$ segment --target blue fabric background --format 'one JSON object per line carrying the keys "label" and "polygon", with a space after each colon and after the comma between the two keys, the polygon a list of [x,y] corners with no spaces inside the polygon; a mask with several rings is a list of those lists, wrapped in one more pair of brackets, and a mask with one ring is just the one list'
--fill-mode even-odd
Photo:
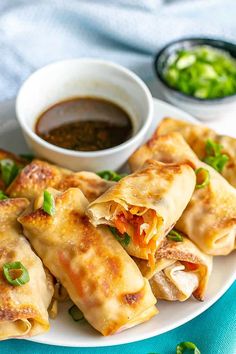
{"label": "blue fabric background", "polygon": [[[220,37],[236,42],[236,0],[230,0],[51,0],[0,0],[0,100],[4,100],[15,96],[22,81],[34,70],[52,61],[75,57],[97,57],[115,61],[133,69],[149,84],[154,79],[152,65],[153,55],[162,46],[171,40],[181,37],[202,35],[212,37]],[[168,354],[175,353],[175,346],[178,342],[188,340],[196,342],[203,354],[236,354],[236,283],[213,307],[197,318],[173,331],[155,338],[136,343],[108,348],[62,348],[37,344],[19,340],[11,340],[0,343],[0,354],[12,354],[16,353],[31,354],[43,353],[50,354],[72,353],[91,354],[115,354],[119,353],[130,354],[145,354],[156,352],[160,354]]]}

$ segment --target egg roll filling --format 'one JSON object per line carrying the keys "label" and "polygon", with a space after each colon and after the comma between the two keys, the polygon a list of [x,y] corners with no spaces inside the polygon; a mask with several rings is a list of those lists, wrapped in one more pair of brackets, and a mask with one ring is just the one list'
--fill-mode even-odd
{"label": "egg roll filling", "polygon": [[161,228],[163,219],[157,215],[156,211],[144,207],[134,206],[128,206],[128,211],[120,205],[114,205],[110,208],[114,210],[113,212],[113,217],[111,221],[117,230],[121,237],[127,233],[135,245],[137,245],[142,248],[147,248],[149,251],[148,258],[150,266],[154,265],[155,260],[154,255],[156,250],[158,238],[160,233],[158,232]]}
{"label": "egg roll filling", "polygon": [[152,287],[154,294],[157,298],[172,301],[184,301],[189,298],[192,294],[195,295],[195,291],[199,288],[200,284],[201,272],[201,265],[183,261],[166,260],[167,262],[165,268],[159,271],[150,279],[150,283]]}

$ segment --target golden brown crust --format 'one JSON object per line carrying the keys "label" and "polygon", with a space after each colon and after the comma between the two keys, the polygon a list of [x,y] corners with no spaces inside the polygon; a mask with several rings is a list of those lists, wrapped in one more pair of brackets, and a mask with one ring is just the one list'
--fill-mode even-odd
{"label": "golden brown crust", "polygon": [[[17,229],[18,230],[20,230],[20,226],[18,222],[17,221],[17,217],[28,207],[29,203],[28,199],[22,198],[18,198],[14,199],[8,199],[0,201],[0,232],[5,232],[8,228],[13,227]],[[1,243],[0,246],[1,248]]]}
{"label": "golden brown crust", "polygon": [[[155,268],[151,270],[147,263],[143,260],[135,259],[135,261],[139,267],[143,275],[149,279],[152,289],[157,298],[160,298],[168,300],[176,300],[185,301],[192,294],[185,295],[181,294],[181,288],[182,286],[184,291],[183,283],[179,283],[179,287],[176,287],[176,284],[172,282],[172,280],[166,276],[165,271],[169,266],[176,267],[176,272],[179,264],[180,266],[183,261],[184,266],[181,272],[190,272],[192,271],[198,274],[199,284],[192,293],[194,297],[201,301],[203,300],[207,289],[209,279],[212,269],[212,257],[206,255],[192,242],[189,239],[182,235],[184,241],[180,242],[171,241],[167,238],[164,239],[160,247],[157,251],[155,257],[156,259]],[[186,268],[186,264],[190,264],[190,269]],[[197,265],[197,268],[191,267],[191,265]],[[186,277],[185,282],[190,281]]]}
{"label": "golden brown crust", "polygon": [[[217,172],[210,166],[199,160],[195,153],[191,149],[180,133],[174,131],[167,134],[158,136],[157,132],[161,129],[159,127],[152,137],[149,148],[151,157],[159,161],[177,163],[189,163],[194,169],[201,168],[208,170],[210,177],[209,183],[205,188],[195,189],[191,199],[187,207],[177,222],[176,227],[187,235],[191,239],[205,252],[212,255],[227,255],[235,249],[236,205],[236,190]],[[138,166],[144,162],[142,157],[145,157],[142,152],[143,147],[140,147],[133,155],[130,160],[131,166]],[[144,145],[147,147],[148,143]]]}
{"label": "golden brown crust", "polygon": [[94,173],[84,171],[75,173],[44,161],[38,160],[34,160],[24,168],[13,182],[8,188],[6,192],[12,197],[25,197],[31,200],[35,198],[47,188],[52,187],[60,191],[64,191],[71,187],[75,187],[80,188],[87,198],[91,201],[95,199],[108,189],[115,182],[105,181]]}
{"label": "golden brown crust", "polygon": [[138,323],[147,320],[147,315],[139,318],[149,307],[153,310],[148,314],[149,318],[156,313],[154,305],[155,299],[152,294],[148,283],[142,276],[140,271],[108,229],[104,227],[94,228],[90,223],[85,213],[88,202],[79,189],[71,188],[64,193],[55,193],[55,201],[56,213],[52,216],[47,215],[40,209],[34,211],[30,210],[18,219],[24,227],[24,232],[30,240],[34,248],[52,273],[67,290],[72,300],[81,310],[88,321],[104,335],[113,334],[135,318]]}
{"label": "golden brown crust", "polygon": [[15,307],[11,307],[11,305],[6,303],[6,304],[3,303],[0,308],[0,321],[14,321],[19,319],[23,319],[34,318],[38,316],[39,315],[37,310],[32,307],[26,306],[28,305],[23,305],[19,307],[16,309]]}
{"label": "golden brown crust", "polygon": [[171,118],[164,118],[160,124],[156,132],[156,136],[167,134],[174,131],[180,133],[184,138],[199,158],[201,160],[206,156],[206,152],[205,147],[207,139],[211,139],[219,144],[223,146],[222,152],[228,156],[229,160],[222,171],[222,175],[227,179],[229,183],[236,187],[236,139],[231,137],[217,134],[215,131],[203,125],[198,125],[186,122]]}
{"label": "golden brown crust", "polygon": [[109,188],[113,185],[114,185],[114,182],[107,181],[101,178],[97,175],[95,173],[82,171],[83,172],[71,173],[70,175],[64,176],[64,177],[55,188],[60,191],[65,191],[69,188],[79,188],[83,193],[89,201],[92,201],[99,197],[102,194]]}
{"label": "golden brown crust", "polygon": [[[52,278],[48,273],[46,275],[41,261],[32,250],[29,244],[23,236],[21,225],[17,222],[17,218],[25,209],[29,204],[29,200],[22,198],[17,198],[13,199],[7,199],[0,202],[0,340],[18,336],[30,336],[36,334],[45,332],[49,327],[47,308],[51,300],[53,293]],[[3,267],[5,263],[17,262],[22,262],[29,274],[29,282],[21,286],[14,286],[9,283],[4,276]]]}
{"label": "golden brown crust", "polygon": [[[197,254],[193,252],[193,253],[186,251],[186,249],[178,248],[177,248],[179,244],[174,241],[170,241],[166,237],[158,250],[157,249],[156,256],[155,254],[156,259],[166,258],[167,259],[173,259],[181,261],[185,261],[196,264],[200,264],[201,260]],[[185,243],[191,243],[189,242],[191,241],[186,238],[185,239]]]}
{"label": "golden brown crust", "polygon": [[23,169],[17,177],[8,188],[6,192],[12,197],[25,197],[31,200],[32,199],[39,194],[48,187],[52,187],[58,184],[63,176],[70,173],[69,171],[59,168],[44,161],[38,160],[34,160],[28,165]]}
{"label": "golden brown crust", "polygon": [[139,207],[147,209],[146,213],[151,213],[147,217],[147,224],[144,218],[143,223],[147,225],[149,230],[151,230],[150,234],[145,236],[149,238],[146,243],[140,244],[132,238],[132,232],[134,235],[134,228],[131,221],[127,228],[127,232],[131,238],[129,244],[124,246],[128,253],[133,256],[140,258],[147,259],[149,254],[153,254],[168,231],[176,222],[186,207],[191,197],[195,187],[196,179],[195,173],[188,164],[180,163],[167,164],[149,159],[144,166],[132,174],[122,178],[119,182],[109,189],[101,196],[90,204],[88,210],[88,214],[91,220],[94,225],[107,224],[115,227],[114,212],[117,207],[126,211],[133,207]]}
{"label": "golden brown crust", "polygon": [[208,256],[199,250],[198,247],[187,238],[183,237],[183,242],[177,242],[166,239],[165,240],[156,254],[157,266],[158,268],[158,259],[166,259],[180,261],[198,265],[199,279],[199,284],[197,288],[193,293],[193,296],[200,301],[203,301],[207,288],[209,279],[212,269],[212,257]]}

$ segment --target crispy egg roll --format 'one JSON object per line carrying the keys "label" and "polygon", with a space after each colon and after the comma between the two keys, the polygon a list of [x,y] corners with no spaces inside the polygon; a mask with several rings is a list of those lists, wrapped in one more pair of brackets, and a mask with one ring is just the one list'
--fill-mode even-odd
{"label": "crispy egg roll", "polygon": [[209,183],[203,188],[195,189],[190,202],[180,218],[177,222],[176,228],[184,233],[206,253],[212,255],[227,255],[235,249],[236,223],[236,190],[214,169],[210,166],[199,160],[195,153],[191,149],[184,139],[179,133],[174,132],[166,135],[158,136],[155,132],[151,140],[137,150],[131,158],[130,164],[133,169],[144,163],[146,157],[153,158],[158,161],[179,163],[183,162],[188,163],[195,169],[204,168],[209,174]]}
{"label": "crispy egg roll", "polygon": [[23,226],[25,234],[30,241],[37,253],[51,272],[67,290],[70,297],[83,313],[88,322],[101,333],[106,336],[133,326],[148,320],[156,314],[157,310],[155,306],[156,300],[150,288],[148,281],[142,275],[137,266],[110,232],[108,228],[103,226],[94,228],[85,214],[88,202],[82,192],[76,188],[71,188],[64,192],[56,192],[50,189],[50,193],[54,193],[56,211],[53,217],[44,212],[42,208],[34,210],[29,210],[18,219]]}
{"label": "crispy egg roll", "polygon": [[95,199],[108,189],[114,182],[104,180],[94,173],[82,171],[83,172],[74,172],[40,160],[34,160],[24,168],[8,188],[6,193],[12,197],[24,197],[32,200],[44,191],[47,187],[52,187],[58,190],[63,191],[71,187],[80,188],[88,200],[91,201]]}
{"label": "crispy egg roll", "polygon": [[217,134],[214,130],[211,129],[204,125],[199,125],[170,118],[166,118],[161,121],[156,134],[163,135],[174,131],[180,133],[184,138],[199,158],[202,161],[206,156],[206,143],[209,138],[222,146],[222,153],[228,155],[228,161],[223,168],[221,173],[224,177],[231,184],[236,188],[236,139],[232,137]]}
{"label": "crispy egg roll", "polygon": [[163,241],[155,256],[155,266],[152,270],[148,265],[148,262],[140,259],[135,259],[136,262],[142,273],[149,281],[154,294],[157,299],[162,299],[170,301],[185,301],[192,295],[201,302],[204,298],[212,268],[212,257],[207,255],[200,251],[198,247],[186,237],[183,237],[183,242],[178,242],[172,241],[166,238]]}
{"label": "crispy egg roll", "polygon": [[[53,287],[52,278],[49,273],[45,273],[42,262],[39,258],[32,250],[28,242],[22,234],[21,225],[17,222],[17,218],[29,204],[27,199],[8,199],[0,202],[0,340],[16,337],[27,337],[46,332],[49,328],[49,322],[47,309],[50,303],[53,293]],[[29,276],[29,281],[21,286],[16,286],[9,283],[5,277],[3,269],[5,264],[19,262],[27,269]]]}
{"label": "crispy egg roll", "polygon": [[152,263],[155,252],[161,241],[177,221],[186,207],[191,197],[195,187],[196,179],[195,174],[191,167],[187,164],[166,164],[159,162],[150,160],[144,168],[122,179],[97,199],[91,203],[88,209],[88,214],[91,220],[94,225],[107,224],[114,228],[121,238],[128,235],[130,242],[122,242],[125,248],[130,255],[140,258],[147,259]]}

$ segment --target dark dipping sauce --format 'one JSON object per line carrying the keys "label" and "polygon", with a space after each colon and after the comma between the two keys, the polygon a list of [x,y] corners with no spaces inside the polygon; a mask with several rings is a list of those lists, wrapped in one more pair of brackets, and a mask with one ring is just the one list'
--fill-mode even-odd
{"label": "dark dipping sauce", "polygon": [[112,102],[103,99],[90,97],[88,98],[76,98],[60,102],[51,107],[40,116],[36,123],[35,131],[37,135],[51,144],[67,149],[78,151],[94,151],[106,149],[119,145],[129,139],[132,135],[133,129],[131,119],[127,113],[120,107]]}

